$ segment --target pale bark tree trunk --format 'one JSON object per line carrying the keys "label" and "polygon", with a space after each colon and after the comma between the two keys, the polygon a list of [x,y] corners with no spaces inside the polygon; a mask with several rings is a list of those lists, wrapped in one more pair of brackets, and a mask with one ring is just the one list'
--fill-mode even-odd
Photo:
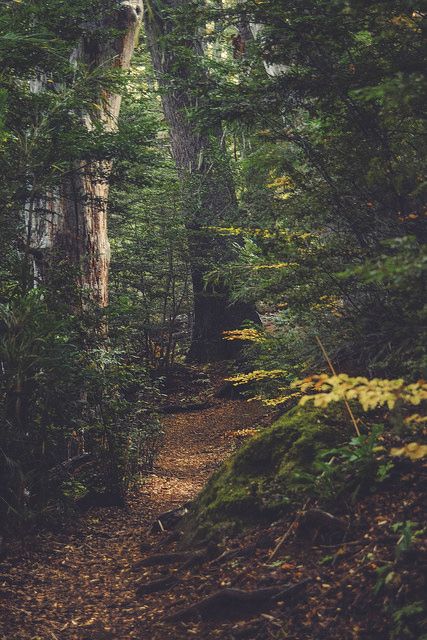
{"label": "pale bark tree trunk", "polygon": [[[34,249],[36,278],[42,281],[48,277],[48,272],[62,264],[67,267],[75,274],[78,286],[84,291],[84,298],[103,308],[108,304],[108,277],[110,252],[107,229],[107,207],[111,162],[99,160],[82,161],[73,164],[68,174],[57,189],[38,202],[28,223],[34,228],[30,230],[32,244]],[[142,0],[132,0],[115,3],[111,0],[112,9],[100,18],[100,24],[96,25],[98,38],[87,35],[72,54],[71,59],[75,64],[86,64],[89,69],[106,68],[128,68],[142,19]],[[115,131],[121,103],[121,95],[104,91],[99,97],[96,119],[102,122],[105,131]],[[90,131],[95,124],[93,115],[81,114],[84,124]],[[106,38],[101,43],[99,36],[99,27],[106,27]],[[117,33],[110,35],[113,28]]]}
{"label": "pale bark tree trunk", "polygon": [[223,331],[238,328],[246,319],[259,323],[259,317],[251,304],[231,302],[229,288],[223,283],[206,283],[205,277],[211,269],[231,260],[233,256],[230,243],[224,238],[217,237],[207,227],[226,226],[238,222],[238,208],[231,171],[221,145],[221,126],[217,126],[215,131],[198,128],[189,117],[189,111],[196,106],[192,93],[193,72],[191,56],[202,55],[202,45],[194,29],[174,43],[167,42],[177,25],[174,14],[175,9],[186,9],[187,0],[166,0],[160,4],[151,4],[145,15],[145,30],[154,68],[161,88],[164,113],[169,129],[172,154],[176,163],[183,191],[194,299],[194,320],[192,342],[188,356],[191,361],[205,362],[231,357],[236,354],[236,343],[223,340]]}

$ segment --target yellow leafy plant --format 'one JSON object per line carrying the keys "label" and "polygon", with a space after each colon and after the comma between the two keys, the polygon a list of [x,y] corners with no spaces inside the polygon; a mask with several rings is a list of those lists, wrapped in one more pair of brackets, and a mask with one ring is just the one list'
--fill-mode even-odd
{"label": "yellow leafy plant", "polygon": [[276,407],[280,405],[283,405],[290,401],[300,397],[302,393],[298,392],[294,392],[289,394],[280,396],[273,398],[262,398],[261,401],[265,406]]}
{"label": "yellow leafy plant", "polygon": [[421,380],[407,385],[403,379],[392,380],[376,378],[370,379],[363,377],[351,377],[346,374],[330,375],[324,374],[310,376],[304,379],[294,381],[291,386],[298,389],[303,393],[309,391],[315,393],[310,395],[304,395],[300,401],[301,406],[311,401],[316,407],[325,408],[332,402],[343,401],[357,401],[366,412],[386,405],[390,410],[394,409],[398,402],[405,404],[418,405],[427,399],[427,381]]}
{"label": "yellow leafy plant", "polygon": [[295,185],[293,181],[290,177],[285,175],[274,178],[273,181],[267,184],[267,188],[275,190],[275,197],[281,199],[285,200],[291,197],[294,190],[295,192]]}
{"label": "yellow leafy plant", "polygon": [[280,378],[286,376],[287,372],[281,369],[276,369],[274,370],[255,370],[249,373],[245,374],[238,374],[234,376],[224,379],[227,381],[231,382],[236,386],[264,380]]}
{"label": "yellow leafy plant", "polygon": [[327,311],[336,317],[342,317],[343,315],[342,310],[344,305],[342,299],[336,296],[330,295],[324,295],[319,298],[319,301],[310,305],[310,309],[313,311]]}
{"label": "yellow leafy plant", "polygon": [[247,235],[266,239],[270,239],[279,237],[289,242],[298,240],[305,241],[314,235],[308,232],[296,232],[285,229],[273,229],[273,230],[262,228],[236,227],[221,227],[211,226],[206,228],[220,235],[231,236]]}
{"label": "yellow leafy plant", "polygon": [[280,263],[271,264],[255,265],[251,265],[254,270],[276,269],[295,267],[299,265],[296,263],[294,263],[280,262]]}
{"label": "yellow leafy plant", "polygon": [[257,329],[253,329],[247,328],[248,329],[234,330],[224,331],[223,336],[225,340],[232,341],[238,340],[258,343],[265,342],[266,339],[262,332],[258,331]]}
{"label": "yellow leafy plant", "polygon": [[427,445],[416,443],[418,442],[410,442],[401,447],[397,448],[392,448],[390,451],[390,455],[396,457],[406,457],[412,460],[418,460],[427,457]]}
{"label": "yellow leafy plant", "polygon": [[259,433],[259,429],[253,428],[243,428],[245,429],[240,429],[233,431],[228,431],[227,434],[228,435],[232,437],[239,438],[249,438],[254,436],[258,434]]}
{"label": "yellow leafy plant", "polygon": [[427,423],[427,416],[421,416],[420,414],[416,413],[417,414],[412,414],[408,416],[404,419],[404,423],[407,425],[417,425],[425,423]]}
{"label": "yellow leafy plant", "polygon": [[288,176],[280,176],[275,178],[272,182],[267,184],[268,189],[269,188],[277,188],[294,189],[295,187],[294,183],[290,177]]}

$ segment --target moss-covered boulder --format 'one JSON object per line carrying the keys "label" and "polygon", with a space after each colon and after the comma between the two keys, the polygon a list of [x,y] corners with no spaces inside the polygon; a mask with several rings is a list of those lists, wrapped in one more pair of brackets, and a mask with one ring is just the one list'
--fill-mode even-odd
{"label": "moss-covered boulder", "polygon": [[284,415],[271,426],[252,438],[214,474],[198,498],[187,523],[187,540],[208,538],[226,533],[235,533],[242,528],[262,522],[272,521],[294,505],[302,502],[310,485],[312,485],[315,463],[321,451],[334,447],[349,438],[348,420],[341,411],[325,411],[309,407],[297,407]]}

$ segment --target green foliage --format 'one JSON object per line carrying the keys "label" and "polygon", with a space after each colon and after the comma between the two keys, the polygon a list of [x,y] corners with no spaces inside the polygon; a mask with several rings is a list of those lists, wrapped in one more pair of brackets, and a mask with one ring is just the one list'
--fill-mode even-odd
{"label": "green foliage", "polygon": [[[0,173],[1,433],[1,514],[17,518],[53,503],[48,470],[82,448],[82,441],[99,459],[98,469],[65,481],[60,491],[71,500],[90,490],[103,491],[108,480],[121,494],[142,468],[150,465],[158,443],[159,427],[152,406],[159,394],[150,372],[165,369],[186,355],[191,329],[193,300],[190,263],[207,276],[206,288],[230,287],[234,301],[256,302],[264,318],[264,330],[245,325],[241,337],[248,339],[239,368],[264,399],[276,393],[284,407],[298,401],[289,389],[291,381],[326,369],[316,338],[320,338],[339,373],[391,381],[423,379],[426,369],[426,196],[423,98],[426,86],[423,12],[404,0],[313,0],[272,2],[200,3],[192,0],[173,7],[150,2],[149,20],[165,10],[174,28],[161,36],[160,49],[165,56],[172,48],[181,74],[166,74],[164,87],[156,87],[146,47],[141,47],[129,74],[73,63],[69,53],[88,34],[96,47],[117,33],[101,20],[117,7],[101,0],[4,2],[0,12]],[[108,216],[112,250],[110,305],[105,314],[87,305],[84,293],[74,287],[75,275],[58,255],[58,267],[39,290],[33,291],[35,276],[30,227],[34,210],[50,206],[49,198],[76,162],[114,160]],[[293,492],[280,484],[285,477],[326,497],[346,486],[351,475],[355,492],[364,475],[374,484],[388,477],[392,464],[376,455],[378,432],[355,440],[334,450],[335,461],[329,465],[321,450],[336,446],[299,425],[301,441],[283,439],[299,467],[298,471],[272,431],[229,466],[227,480],[239,473],[244,482],[218,487],[218,499],[225,511],[253,507],[263,513],[292,500]],[[184,180],[177,175],[160,106],[161,94],[171,87],[182,94],[190,130],[207,142],[197,167]],[[108,132],[97,116],[103,90],[125,91],[119,132]],[[232,56],[231,36],[249,24],[261,27],[240,55]],[[280,481],[278,486],[256,473],[243,468],[248,451]],[[223,265],[208,251],[195,253],[197,241],[222,249]],[[228,193],[231,176],[236,180],[238,202]],[[255,497],[267,487],[269,508]],[[204,38],[204,47],[194,46],[195,34]],[[90,129],[82,120],[82,112],[92,118]],[[265,373],[258,381],[251,369]],[[276,379],[264,372],[281,371]]]}
{"label": "green foliage", "polygon": [[118,331],[122,346],[139,358],[148,362],[152,368],[167,369],[177,358],[182,357],[188,343],[192,302],[191,280],[182,201],[175,168],[163,143],[166,134],[155,95],[147,91],[148,82],[152,82],[152,72],[145,52],[140,50],[137,54],[128,94],[122,107],[120,137],[123,142],[122,152],[114,164],[110,205],[110,235],[112,250],[109,322],[112,341]]}
{"label": "green foliage", "polygon": [[396,559],[399,559],[401,555],[411,548],[416,540],[424,533],[424,529],[415,529],[418,523],[410,521],[403,522],[398,522],[393,524],[392,527],[393,532],[399,534],[399,538],[396,545]]}
{"label": "green foliage", "polygon": [[[106,315],[91,305],[87,292],[78,290],[75,270],[60,253],[50,256],[56,267],[40,274],[34,266],[45,246],[34,246],[35,223],[46,216],[49,225],[49,209],[64,178],[78,163],[114,159],[130,162],[148,161],[152,152],[147,146],[153,131],[152,119],[128,117],[122,133],[108,131],[97,115],[104,91],[124,91],[127,75],[107,65],[89,66],[83,61],[76,65],[71,53],[88,34],[94,47],[121,33],[105,26],[117,5],[95,0],[78,0],[71,5],[59,0],[3,3],[0,13],[0,273],[0,530],[10,532],[42,520],[54,519],[85,498],[91,499],[104,494],[120,503],[130,485],[152,466],[162,433],[153,406],[158,397],[157,384],[150,379],[145,361],[135,347],[139,337],[135,333],[130,341],[126,334],[127,318],[112,323],[111,340],[105,339]],[[58,479],[58,465],[87,451],[92,461]],[[93,120],[89,129],[81,114]]]}
{"label": "green foliage", "polygon": [[313,479],[313,491],[323,500],[332,501],[344,493],[351,495],[352,500],[355,500],[361,491],[374,491],[377,484],[382,482],[388,478],[394,466],[393,462],[385,458],[383,454],[384,447],[381,445],[382,425],[374,425],[370,433],[353,438],[347,443],[337,448],[325,450],[316,464],[316,475]]}
{"label": "green foliage", "polygon": [[33,289],[29,294],[0,307],[0,358],[3,366],[0,379],[1,417],[0,447],[2,462],[0,466],[2,523],[8,528],[31,524],[50,502],[50,511],[55,508],[54,497],[80,498],[84,492],[79,478],[70,479],[58,492],[55,475],[51,471],[57,463],[91,450],[97,461],[86,486],[86,491],[122,495],[136,476],[151,468],[161,432],[152,405],[158,391],[143,369],[128,356],[112,350],[108,345],[89,349],[81,344],[81,318],[61,315],[47,304],[45,292]]}
{"label": "green foliage", "polygon": [[377,570],[377,580],[374,591],[376,595],[381,593],[385,596],[384,605],[391,617],[391,639],[396,640],[403,638],[417,640],[422,637],[425,630],[425,600],[422,591],[423,586],[418,584],[418,580],[411,575],[411,564],[406,560],[411,553],[417,554],[417,545],[421,540],[426,530],[418,528],[418,523],[410,521],[394,522],[391,528],[394,533],[399,535],[395,548],[395,557],[393,562],[387,562]]}
{"label": "green foliage", "polygon": [[252,438],[228,461],[213,476],[198,498],[188,525],[188,535],[201,537],[220,534],[225,530],[233,530],[262,521],[270,521],[301,502],[302,497],[312,492],[320,471],[316,466],[323,458],[323,452],[346,440],[347,433],[343,427],[343,414],[296,408],[285,414],[269,428]]}
{"label": "green foliage", "polygon": [[[223,25],[237,24],[236,14],[244,21],[262,25],[254,42],[248,44],[246,58],[212,64],[212,77],[217,84],[208,109],[199,109],[201,117],[225,117],[237,140],[236,169],[239,173],[243,241],[238,262],[227,270],[228,280],[233,283],[236,297],[261,300],[267,310],[274,313],[277,330],[269,342],[257,347],[257,368],[288,368],[291,364],[301,373],[318,369],[321,360],[313,336],[320,336],[332,358],[341,370],[386,377],[423,377],[425,370],[425,183],[422,178],[426,152],[421,146],[422,96],[425,86],[424,15],[402,1],[363,3],[352,1],[309,0],[302,2],[242,3],[225,16],[219,8],[215,17]],[[268,230],[267,238],[246,233],[245,226]],[[259,264],[288,263],[282,270],[256,269]],[[262,63],[279,66],[275,75],[267,76]],[[236,77],[239,81],[239,92],[235,91]],[[271,354],[270,367],[265,364]]]}

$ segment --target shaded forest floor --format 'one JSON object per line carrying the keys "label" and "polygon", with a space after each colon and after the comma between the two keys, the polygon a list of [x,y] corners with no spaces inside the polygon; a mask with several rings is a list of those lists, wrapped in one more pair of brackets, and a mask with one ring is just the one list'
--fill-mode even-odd
{"label": "shaded forest floor", "polygon": [[[396,550],[400,535],[389,527],[394,521],[424,522],[426,475],[423,466],[409,464],[377,492],[343,508],[331,526],[318,523],[304,530],[294,513],[268,527],[262,526],[224,541],[225,545],[182,556],[168,533],[155,526],[158,514],[177,507],[194,497],[217,466],[239,444],[239,431],[271,422],[272,417],[258,404],[214,397],[222,382],[219,372],[211,371],[211,379],[204,384],[175,381],[168,398],[169,410],[191,398],[208,402],[202,410],[169,413],[164,417],[165,441],[154,471],[130,500],[129,509],[93,508],[61,532],[44,532],[17,545],[0,566],[0,639],[5,640],[180,640],[186,638],[233,640],[306,640],[401,639],[398,624],[406,624],[406,619],[394,621],[388,607],[396,611],[409,601],[418,602],[424,586],[422,572],[427,566],[427,544],[419,539],[396,561]],[[187,608],[229,586],[260,594],[249,604],[226,599],[195,611]],[[381,566],[394,573],[386,589],[375,595]],[[272,559],[272,553],[283,535],[287,539]],[[344,536],[339,521],[346,526]]]}
{"label": "shaded forest floor", "polygon": [[14,545],[4,562],[0,563],[0,638],[4,640],[67,639],[80,640],[141,638],[148,614],[160,615],[157,607],[134,596],[138,577],[131,567],[141,559],[141,544],[147,541],[156,544],[158,535],[148,536],[147,531],[158,514],[178,506],[195,497],[211,473],[232,450],[240,437],[232,432],[253,427],[266,413],[260,406],[241,400],[215,399],[213,395],[222,382],[221,375],[213,369],[206,390],[185,375],[183,380],[174,380],[167,401],[179,405],[189,393],[198,400],[210,400],[207,409],[166,414],[163,420],[165,435],[163,446],[153,472],[130,497],[128,509],[112,508],[93,508],[61,532],[44,532]]}

